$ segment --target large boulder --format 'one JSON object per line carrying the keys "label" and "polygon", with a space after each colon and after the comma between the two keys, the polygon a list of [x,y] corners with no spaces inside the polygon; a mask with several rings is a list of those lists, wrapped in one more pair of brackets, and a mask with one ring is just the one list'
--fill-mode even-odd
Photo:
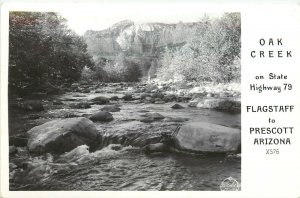
{"label": "large boulder", "polygon": [[60,153],[72,150],[73,149],[80,145],[84,145],[85,144],[93,148],[96,146],[98,138],[99,137],[96,128],[93,123],[93,122],[88,119],[83,117],[77,118],[71,118],[56,120],[51,121],[35,127],[31,129],[27,132],[29,138],[27,144],[29,151],[35,153],[39,154],[49,152]]}
{"label": "large boulder", "polygon": [[201,100],[197,105],[197,107],[202,108],[207,108],[216,109],[224,111],[235,112],[240,112],[241,110],[241,103],[240,99],[230,98],[208,98]]}
{"label": "large boulder", "polygon": [[192,122],[182,126],[179,131],[175,137],[175,146],[179,149],[191,151],[196,152],[202,152],[221,153],[236,152],[240,149],[241,141],[241,133],[239,129],[231,128],[223,126],[216,124],[200,122]]}

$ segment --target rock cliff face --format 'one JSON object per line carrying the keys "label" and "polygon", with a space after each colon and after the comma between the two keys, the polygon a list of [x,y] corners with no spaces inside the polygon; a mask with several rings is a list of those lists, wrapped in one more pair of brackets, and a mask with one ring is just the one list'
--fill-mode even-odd
{"label": "rock cliff face", "polygon": [[127,20],[115,24],[109,28],[101,31],[96,31],[90,30],[85,33],[84,38],[88,46],[88,51],[95,60],[101,60],[101,58],[112,59],[121,53],[125,53],[127,57],[131,56],[138,62],[150,62],[154,59],[159,57],[159,55],[167,46],[172,47],[181,46],[197,32],[197,23],[184,23],[180,22],[176,24],[153,23],[135,24],[133,21]]}

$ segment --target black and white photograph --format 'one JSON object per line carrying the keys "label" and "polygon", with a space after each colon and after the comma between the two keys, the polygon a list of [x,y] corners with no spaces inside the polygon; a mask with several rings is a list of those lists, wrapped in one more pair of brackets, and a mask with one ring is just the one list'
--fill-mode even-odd
{"label": "black and white photograph", "polygon": [[181,12],[171,6],[166,10],[144,7],[140,10],[117,5],[99,6],[81,10],[61,9],[50,11],[36,11],[10,10],[9,16],[8,109],[9,149],[9,191],[224,191],[241,191],[241,95],[241,12],[205,12],[192,9]]}

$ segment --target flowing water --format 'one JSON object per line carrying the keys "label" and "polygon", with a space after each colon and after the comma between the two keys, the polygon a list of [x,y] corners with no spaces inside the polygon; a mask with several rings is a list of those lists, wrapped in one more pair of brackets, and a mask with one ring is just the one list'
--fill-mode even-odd
{"label": "flowing water", "polygon": [[[10,158],[11,164],[22,164],[15,168],[10,168],[10,190],[209,190],[220,190],[220,184],[225,178],[232,177],[240,183],[241,173],[241,162],[240,155],[214,156],[173,152],[147,155],[142,152],[140,147],[150,143],[155,143],[159,141],[162,132],[172,132],[180,125],[192,121],[210,122],[234,128],[240,128],[240,114],[233,114],[207,109],[191,108],[185,103],[180,103],[185,109],[175,109],[169,108],[176,103],[156,104],[145,104],[134,101],[126,102],[119,100],[113,103],[120,104],[121,112],[112,112],[114,121],[104,123],[96,122],[96,127],[104,138],[101,149],[92,152],[85,146],[80,146],[71,154],[62,156],[47,154],[40,156],[33,156],[28,153],[25,148],[19,147],[16,155]],[[19,123],[14,127],[10,127],[10,130],[21,131],[38,124],[58,118],[78,116],[88,116],[98,111],[103,105],[94,105],[87,109],[76,109],[69,107],[72,103],[85,102],[97,96],[122,96],[122,92],[106,93],[90,93],[86,94],[70,92],[55,98],[63,101],[63,105],[53,105],[50,101],[54,99],[44,99],[49,104],[44,112],[28,114],[14,114],[10,122]],[[144,123],[139,121],[145,112],[156,112],[164,115],[165,119],[151,123]]]}

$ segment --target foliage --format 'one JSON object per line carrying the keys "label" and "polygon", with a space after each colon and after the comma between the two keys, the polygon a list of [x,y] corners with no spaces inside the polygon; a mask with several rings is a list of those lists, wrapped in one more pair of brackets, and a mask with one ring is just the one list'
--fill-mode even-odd
{"label": "foliage", "polygon": [[93,63],[87,53],[87,47],[82,38],[77,35],[65,25],[66,20],[53,12],[10,12],[9,21],[9,86],[14,90],[18,91],[26,89],[36,90],[42,87],[47,87],[48,84],[56,86],[66,83],[71,83],[79,79],[81,75],[82,68],[87,67],[93,67]]}
{"label": "foliage", "polygon": [[121,53],[112,61],[106,61],[105,65],[103,67],[104,70],[107,75],[106,80],[110,82],[120,82],[124,81],[129,82],[135,82],[139,81],[142,74],[141,69],[139,65],[133,61],[125,57],[125,54]]}
{"label": "foliage", "polygon": [[184,46],[179,49],[172,50],[167,48],[160,62],[160,66],[158,70],[158,77],[164,80],[187,81],[195,81],[202,82],[200,81],[219,82],[228,82],[240,79],[240,36],[241,32],[240,15],[239,13],[227,13],[219,19],[211,19],[207,16],[204,17],[198,25],[198,29],[197,34],[188,41]]}

